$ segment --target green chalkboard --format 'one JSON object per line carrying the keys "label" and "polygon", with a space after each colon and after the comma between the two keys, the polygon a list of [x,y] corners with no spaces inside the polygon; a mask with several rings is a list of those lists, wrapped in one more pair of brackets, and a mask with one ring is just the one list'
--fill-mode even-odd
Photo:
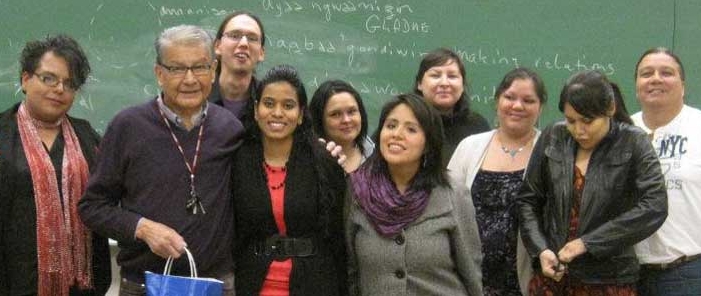
{"label": "green chalkboard", "polygon": [[94,70],[85,88],[78,96],[71,114],[90,120],[100,132],[120,109],[146,100],[158,92],[153,73],[154,53],[152,43],[157,34],[166,27],[184,23],[199,25],[214,31],[225,14],[235,10],[249,10],[260,16],[264,23],[268,37],[265,61],[257,69],[261,73],[276,64],[287,63],[297,67],[302,74],[310,94],[325,79],[337,78],[349,81],[361,92],[368,107],[373,130],[381,104],[393,94],[410,90],[422,54],[440,46],[452,48],[464,58],[471,88],[472,106],[490,120],[494,119],[493,92],[504,73],[517,65],[531,67],[543,76],[550,94],[550,101],[540,122],[541,126],[562,117],[556,107],[560,88],[569,74],[582,69],[600,69],[621,84],[630,110],[640,110],[634,96],[633,67],[640,53],[652,46],[668,46],[679,52],[687,67],[687,101],[698,108],[701,101],[697,94],[701,83],[701,55],[697,54],[701,24],[701,1],[683,1],[633,0],[603,1],[546,0],[542,1],[496,0],[242,0],[235,1],[135,0],[105,1],[71,0],[62,1],[0,0],[0,108],[6,108],[24,97],[19,91],[17,59],[25,41],[52,33],[63,32],[75,36],[87,51]]}

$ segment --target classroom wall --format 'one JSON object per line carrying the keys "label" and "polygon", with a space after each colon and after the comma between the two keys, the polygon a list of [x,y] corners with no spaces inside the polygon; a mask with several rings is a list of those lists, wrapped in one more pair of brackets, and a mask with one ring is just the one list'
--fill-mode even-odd
{"label": "classroom wall", "polygon": [[231,1],[137,0],[103,1],[72,0],[62,1],[30,1],[0,0],[0,98],[0,108],[4,109],[21,100],[17,59],[26,40],[60,32],[74,36],[87,52],[94,70],[86,86],[78,95],[71,114],[89,120],[101,133],[116,112],[127,106],[145,101],[157,94],[158,90],[153,73],[154,53],[152,42],[163,28],[183,23],[199,25],[214,31],[225,14],[239,9],[250,10],[262,18],[267,34],[266,59],[259,67],[259,74],[279,63],[291,64],[299,69],[311,95],[318,85],[326,79],[336,78],[350,81],[362,94],[371,115],[371,130],[375,129],[380,106],[393,94],[410,91],[422,54],[440,46],[454,49],[464,58],[470,85],[472,107],[494,122],[493,90],[505,72],[516,66],[530,67],[543,76],[551,97],[539,125],[562,118],[556,107],[560,89],[568,76],[581,69],[599,69],[622,86],[629,110],[640,110],[634,96],[633,68],[640,53],[651,46],[668,46],[679,52],[687,68],[686,97],[690,104],[700,108],[698,93],[701,78],[701,57],[697,53],[701,24],[701,1],[683,0],[670,1],[640,0],[601,1],[543,0],[539,1],[473,0],[426,1],[422,0],[247,0]]}

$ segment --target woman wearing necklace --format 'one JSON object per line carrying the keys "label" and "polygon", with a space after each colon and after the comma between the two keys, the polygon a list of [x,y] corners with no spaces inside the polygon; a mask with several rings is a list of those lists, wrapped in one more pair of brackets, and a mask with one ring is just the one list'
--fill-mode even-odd
{"label": "woman wearing necklace", "polygon": [[349,84],[340,80],[330,80],[321,84],[314,94],[309,107],[312,119],[314,131],[324,139],[333,141],[342,147],[343,154],[347,157],[342,167],[349,173],[354,171],[364,162],[374,149],[374,143],[367,137],[368,117],[359,93]]}
{"label": "woman wearing necklace", "polygon": [[87,121],[67,116],[77,93],[91,71],[87,58],[77,42],[68,36],[58,35],[27,43],[20,58],[22,92],[26,95],[24,100],[0,115],[0,295],[104,295],[110,284],[110,259],[107,239],[90,232],[78,217],[77,204],[85,190],[89,173],[94,164],[99,137]]}
{"label": "woman wearing necklace", "polygon": [[633,246],[653,233],[662,225],[667,216],[667,193],[657,154],[644,131],[634,126],[623,105],[623,99],[617,98],[616,89],[601,72],[583,71],[570,77],[560,93],[559,109],[564,113],[565,121],[554,123],[545,129],[533,150],[524,182],[518,197],[521,235],[525,246],[534,258],[540,272],[535,273],[529,287],[529,295],[636,295],[635,284],[638,277],[639,266]]}
{"label": "woman wearing necklace", "polygon": [[294,68],[283,65],[273,67],[261,81],[257,90],[254,117],[257,124],[234,156],[233,179],[236,227],[234,258],[237,295],[344,295],[346,291],[346,270],[342,226],[343,193],[345,189],[344,171],[318,141],[318,137],[313,133],[307,107],[307,98],[303,83]]}
{"label": "woman wearing necklace", "polygon": [[349,263],[350,295],[468,295],[477,296],[482,294],[480,270],[480,243],[471,200],[465,198],[469,193],[466,188],[449,180],[441,161],[442,157],[443,134],[441,119],[437,111],[416,94],[403,94],[392,99],[382,108],[378,127],[373,137],[378,147],[364,164],[351,175],[347,202],[346,235]]}
{"label": "woman wearing necklace", "polygon": [[520,295],[525,292],[531,272],[530,261],[518,238],[518,214],[515,198],[518,193],[533,146],[540,132],[534,127],[548,96],[542,80],[535,72],[525,68],[516,68],[506,74],[495,91],[496,112],[499,126],[491,131],[470,136],[460,142],[448,165],[449,174],[459,182],[466,185],[471,191],[481,238],[483,256],[482,267],[484,295]]}

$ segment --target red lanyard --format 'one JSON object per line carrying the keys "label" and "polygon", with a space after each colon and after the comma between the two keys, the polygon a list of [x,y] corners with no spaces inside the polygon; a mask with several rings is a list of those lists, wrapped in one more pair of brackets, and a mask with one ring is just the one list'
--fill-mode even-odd
{"label": "red lanyard", "polygon": [[199,156],[204,124],[204,120],[201,121],[195,153],[192,163],[191,165],[188,160],[181,145],[176,137],[170,124],[160,107],[158,109],[161,116],[169,130],[173,140],[181,155],[190,174],[190,196],[187,200],[186,205],[186,209],[191,211],[193,215],[200,212],[204,214],[206,213],[198,195],[195,189],[195,175],[197,167],[197,161]]}

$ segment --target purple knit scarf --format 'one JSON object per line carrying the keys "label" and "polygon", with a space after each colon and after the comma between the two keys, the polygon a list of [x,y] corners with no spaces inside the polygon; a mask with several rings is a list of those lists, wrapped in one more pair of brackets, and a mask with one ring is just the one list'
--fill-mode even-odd
{"label": "purple knit scarf", "polygon": [[417,219],[423,212],[427,205],[430,192],[429,190],[416,190],[410,187],[405,194],[400,194],[390,179],[384,174],[372,174],[372,166],[363,166],[351,174],[351,183],[355,198],[368,219],[379,234],[384,237],[389,238],[393,237],[400,233],[406,226]]}

